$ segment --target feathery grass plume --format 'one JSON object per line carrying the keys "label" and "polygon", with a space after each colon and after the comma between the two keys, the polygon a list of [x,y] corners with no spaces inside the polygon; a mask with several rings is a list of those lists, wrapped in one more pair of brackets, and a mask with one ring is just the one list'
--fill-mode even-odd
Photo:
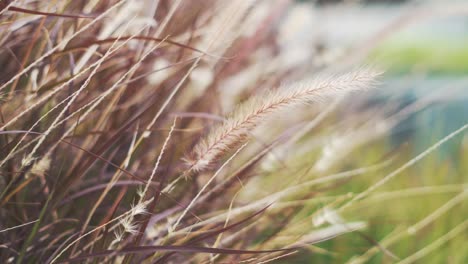
{"label": "feathery grass plume", "polygon": [[191,154],[186,160],[190,167],[189,171],[201,171],[207,169],[215,163],[227,152],[246,140],[250,132],[274,114],[279,113],[293,107],[311,103],[323,101],[330,97],[340,96],[347,92],[363,90],[373,87],[376,83],[376,79],[380,73],[374,70],[362,68],[339,76],[334,76],[318,77],[311,80],[306,80],[293,83],[289,85],[285,85],[274,91],[261,95],[255,97],[243,104],[229,116],[223,124],[213,129],[207,137],[196,146]]}

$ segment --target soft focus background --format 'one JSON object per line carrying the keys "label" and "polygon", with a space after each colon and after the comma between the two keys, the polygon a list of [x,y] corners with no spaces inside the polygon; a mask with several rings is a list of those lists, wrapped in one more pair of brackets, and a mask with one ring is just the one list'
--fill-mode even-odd
{"label": "soft focus background", "polygon": [[[0,1],[0,263],[468,263],[468,2],[463,0],[380,1],[206,0],[136,0],[48,1]],[[332,90],[296,106],[265,111],[276,90],[313,87],[319,82]],[[355,77],[341,85],[344,73]],[[202,154],[211,150],[220,151],[210,156]],[[374,81],[373,71],[383,72]]]}
{"label": "soft focus background", "polygon": [[[315,54],[331,60],[338,58],[339,63],[352,63],[362,59],[368,63],[385,69],[385,76],[381,86],[369,100],[371,107],[397,112],[406,108],[411,113],[404,116],[385,137],[377,139],[370,145],[357,149],[345,158],[346,163],[361,162],[366,159],[371,159],[379,147],[390,150],[394,146],[404,146],[397,155],[399,159],[410,159],[425,150],[441,138],[466,124],[468,120],[467,58],[468,26],[467,5],[462,1],[299,1],[289,12],[290,23],[297,25],[298,31],[294,35],[303,52],[310,52],[309,45],[316,47]],[[448,142],[428,157],[387,184],[382,190],[385,194],[376,194],[375,200],[348,213],[351,219],[371,219],[372,227],[366,234],[406,256],[420,250],[424,258],[408,261],[420,263],[465,263],[468,256],[459,252],[468,250],[466,229],[450,241],[436,240],[451,231],[454,226],[465,220],[468,213],[467,196],[443,191],[444,187],[457,186],[466,191],[468,157],[466,151],[468,137],[466,132]],[[395,262],[380,253],[368,251],[359,257],[357,251],[365,252],[367,241],[359,236],[348,235],[321,244],[329,252],[320,257],[315,254],[296,259],[297,263],[310,263],[314,260],[320,263],[386,263]],[[340,187],[339,193],[354,191],[377,180],[363,177],[351,181]],[[416,234],[409,232],[404,236],[405,229],[422,219],[425,226]]]}

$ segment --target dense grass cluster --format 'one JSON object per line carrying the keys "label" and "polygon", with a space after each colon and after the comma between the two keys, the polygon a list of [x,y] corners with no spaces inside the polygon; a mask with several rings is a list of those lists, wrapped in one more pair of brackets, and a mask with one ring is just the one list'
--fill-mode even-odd
{"label": "dense grass cluster", "polygon": [[[313,260],[320,263],[413,262],[460,263],[468,261],[467,238],[467,161],[466,123],[415,154],[411,139],[396,136],[403,122],[436,102],[432,93],[403,107],[395,100],[373,103],[369,99],[384,81],[380,71],[364,66],[370,43],[364,43],[339,54],[326,46],[307,47],[308,52],[298,54],[304,46],[294,44],[295,18],[287,14],[298,5],[288,0],[263,1],[245,0],[217,1],[160,0],[24,1],[0,1],[0,263],[308,263]],[[446,158],[433,154],[444,144],[455,139],[457,143]],[[387,27],[378,36],[391,32]]]}

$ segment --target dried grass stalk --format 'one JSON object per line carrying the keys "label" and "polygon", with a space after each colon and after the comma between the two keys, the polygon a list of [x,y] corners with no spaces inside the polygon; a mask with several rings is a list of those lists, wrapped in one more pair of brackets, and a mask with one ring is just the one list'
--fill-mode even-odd
{"label": "dried grass stalk", "polygon": [[218,161],[225,153],[234,148],[243,142],[249,137],[250,132],[274,114],[280,113],[288,109],[302,105],[317,102],[322,102],[329,98],[339,96],[352,91],[360,91],[374,87],[376,83],[376,77],[381,73],[368,69],[360,69],[338,76],[320,76],[311,80],[301,81],[282,86],[278,89],[255,97],[243,104],[230,115],[223,124],[213,129],[206,138],[196,145],[192,152],[186,159],[190,167],[189,171],[201,171],[207,169]]}

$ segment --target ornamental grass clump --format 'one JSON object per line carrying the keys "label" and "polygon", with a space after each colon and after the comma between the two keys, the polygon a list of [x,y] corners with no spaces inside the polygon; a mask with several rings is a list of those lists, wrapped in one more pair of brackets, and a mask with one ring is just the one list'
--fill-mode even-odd
{"label": "ornamental grass clump", "polygon": [[[364,59],[377,43],[369,42],[391,33],[387,27],[354,46],[320,37],[327,23],[320,23],[320,16],[336,11],[320,5],[287,0],[157,0],[83,0],[42,1],[14,0],[0,2],[0,263],[308,263],[365,262],[371,259],[410,262],[425,256],[466,229],[466,215],[450,211],[466,201],[466,185],[462,177],[467,163],[452,161],[443,163],[425,158],[449,141],[465,133],[466,125],[440,139],[419,155],[411,155],[412,140],[393,140],[398,126],[435,102],[432,95],[401,108],[398,101],[376,102],[373,96],[384,90],[388,78]],[[462,243],[454,239],[454,249],[446,251],[453,263],[463,263]],[[459,145],[459,156],[465,155],[468,144]],[[356,7],[357,3],[346,3],[347,8]],[[394,22],[400,27],[406,20]]]}

